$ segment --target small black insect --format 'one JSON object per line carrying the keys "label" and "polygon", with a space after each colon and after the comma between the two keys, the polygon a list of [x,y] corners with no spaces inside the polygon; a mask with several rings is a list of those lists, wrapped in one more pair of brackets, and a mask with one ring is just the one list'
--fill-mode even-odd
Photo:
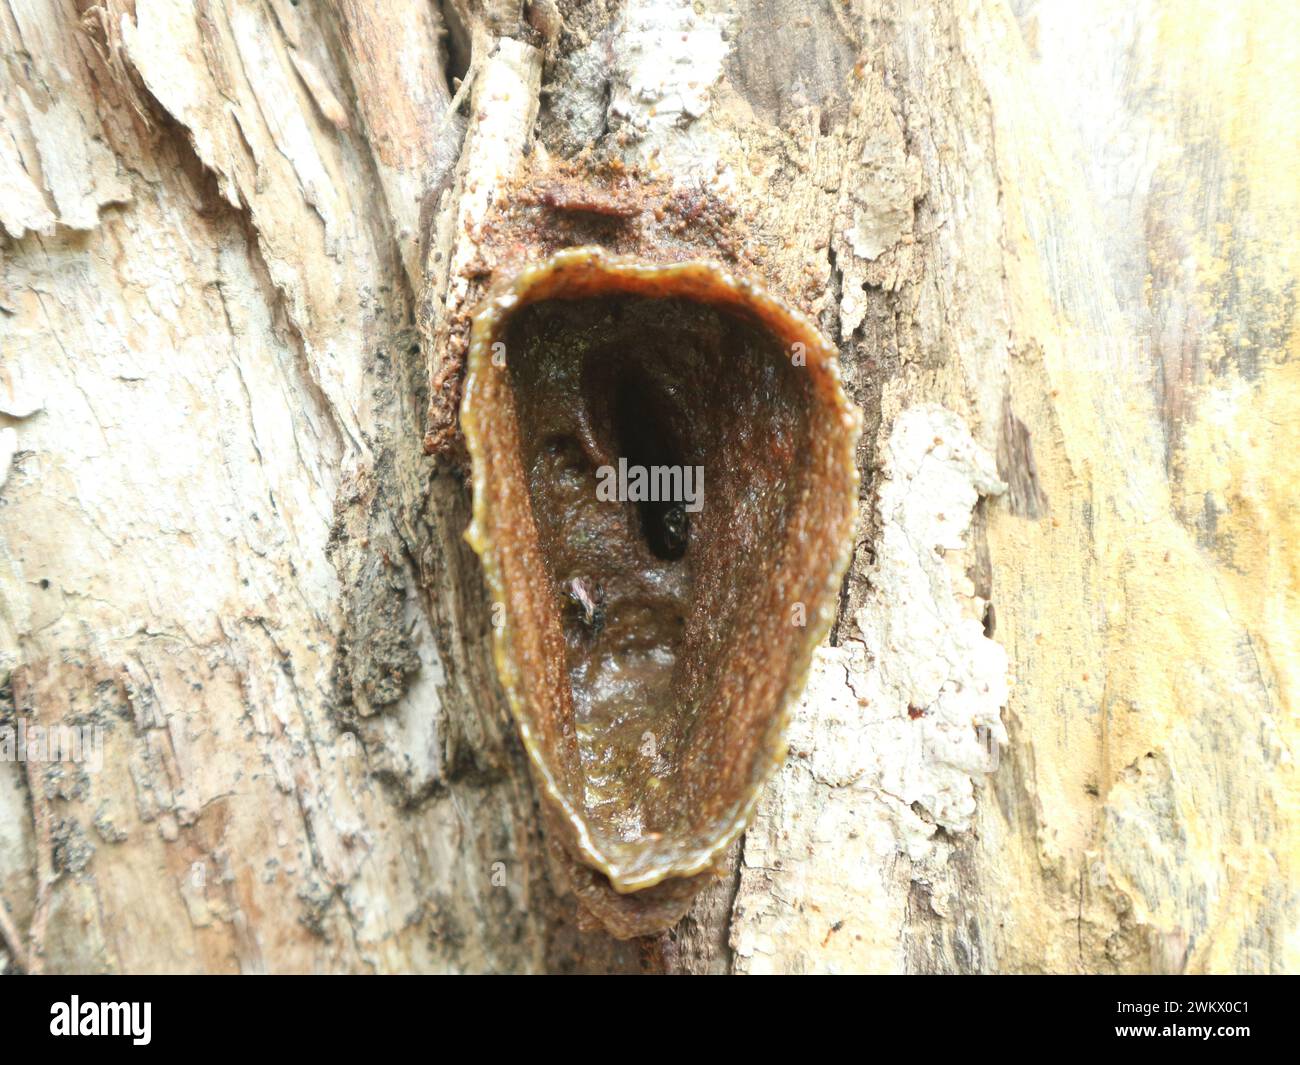
{"label": "small black insect", "polygon": [[683,504],[675,503],[664,510],[662,516],[662,535],[666,554],[671,558],[680,557],[685,550],[689,536],[689,516]]}
{"label": "small black insect", "polygon": [[600,633],[604,626],[606,601],[603,589],[597,582],[588,578],[574,577],[567,582],[565,589],[567,596],[578,608],[581,621],[593,636]]}

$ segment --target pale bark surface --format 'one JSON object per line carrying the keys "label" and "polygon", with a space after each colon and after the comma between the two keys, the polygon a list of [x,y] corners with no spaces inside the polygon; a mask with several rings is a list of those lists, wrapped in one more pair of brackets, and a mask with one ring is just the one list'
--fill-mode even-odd
{"label": "pale bark surface", "polygon": [[[103,728],[103,769],[0,761],[0,968],[54,971],[469,971],[488,970],[1260,972],[1300,970],[1296,750],[1300,612],[1296,335],[1296,15],[1272,4],[721,0],[456,1],[8,0],[0,4],[0,718]],[[581,928],[549,874],[531,784],[486,653],[490,618],[478,564],[462,539],[469,503],[461,470],[425,452],[430,397],[447,381],[446,325],[473,295],[482,224],[513,176],[593,146],[686,184],[708,182],[740,207],[756,270],[821,320],[864,414],[862,519],[842,611],[793,720],[790,757],[713,887],[671,935],[627,944]]]}

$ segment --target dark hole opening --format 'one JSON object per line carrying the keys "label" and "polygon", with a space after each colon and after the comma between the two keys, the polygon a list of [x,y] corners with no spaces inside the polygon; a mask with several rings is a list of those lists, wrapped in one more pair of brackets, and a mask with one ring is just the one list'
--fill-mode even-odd
{"label": "dark hole opening", "polygon": [[983,629],[984,635],[988,638],[992,638],[996,630],[996,616],[995,609],[991,601],[986,606],[983,619]]}
{"label": "dark hole opening", "polygon": [[[679,452],[672,444],[661,412],[646,384],[634,375],[624,375],[617,384],[614,399],[614,429],[621,457],[625,457],[629,471],[639,466],[651,474],[658,468],[673,468],[684,478],[685,466]],[[661,560],[676,561],[685,555],[689,541],[689,516],[684,499],[662,498],[657,500],[643,500],[636,503],[642,534],[652,553]],[[678,478],[670,482],[679,486],[685,482]],[[671,478],[662,478],[661,484],[669,484]]]}
{"label": "dark hole opening", "polygon": [[471,33],[457,12],[456,5],[451,3],[440,3],[439,7],[447,29],[447,54],[446,74],[448,90],[453,99],[460,82],[465,78],[471,65],[472,57]]}

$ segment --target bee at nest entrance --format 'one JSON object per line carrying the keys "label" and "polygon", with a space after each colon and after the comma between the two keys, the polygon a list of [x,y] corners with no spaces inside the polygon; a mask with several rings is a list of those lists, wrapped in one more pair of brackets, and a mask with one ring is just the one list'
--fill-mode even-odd
{"label": "bee at nest entrance", "polygon": [[489,591],[505,608],[492,636],[495,665],[534,773],[557,875],[609,932],[624,938],[668,927],[686,911],[718,857],[749,821],[761,786],[782,762],[787,711],[803,684],[813,650],[830,625],[851,546],[858,485],[853,453],[861,419],[840,386],[834,350],[804,315],[715,261],[653,262],[577,246],[501,271],[473,317],[461,423],[473,467],[474,517],[466,536],[482,559]]}
{"label": "bee at nest entrance", "polygon": [[742,605],[764,579],[789,515],[791,499],[782,493],[800,462],[792,442],[809,402],[807,382],[768,332],[736,315],[690,300],[629,296],[538,302],[516,313],[504,335],[519,432],[519,449],[541,552],[559,609],[587,816],[613,838],[629,844],[671,832],[682,811],[660,796],[681,786],[683,774],[702,769],[703,729],[729,729],[707,711],[728,669],[716,656],[748,622]]}

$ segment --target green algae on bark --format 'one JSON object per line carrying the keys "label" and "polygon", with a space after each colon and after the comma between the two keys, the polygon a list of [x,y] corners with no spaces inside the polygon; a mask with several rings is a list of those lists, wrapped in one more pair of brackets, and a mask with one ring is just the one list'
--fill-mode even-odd
{"label": "green algae on bark", "polygon": [[[679,919],[725,849],[745,829],[762,786],[784,757],[783,733],[789,705],[802,690],[812,652],[831,623],[850,549],[858,483],[853,456],[861,418],[841,389],[836,353],[807,318],[714,261],[648,262],[589,247],[566,249],[497,281],[474,315],[461,419],[473,470],[473,522],[466,536],[480,555],[501,622],[494,632],[495,663],[539,786],[547,829],[571,888],[612,934],[625,937],[661,930]],[[603,470],[620,464],[703,471],[702,509],[665,502],[611,501],[596,490]]]}

